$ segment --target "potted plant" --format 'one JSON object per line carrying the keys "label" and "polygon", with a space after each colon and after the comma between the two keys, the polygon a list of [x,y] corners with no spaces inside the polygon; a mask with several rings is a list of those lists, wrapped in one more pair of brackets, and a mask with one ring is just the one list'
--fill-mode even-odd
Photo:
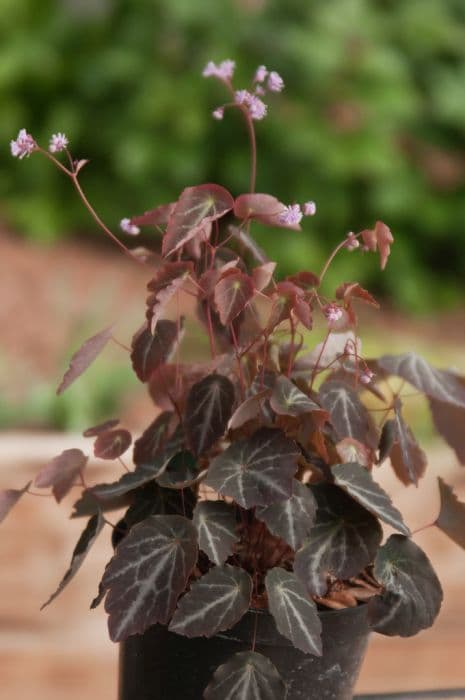
{"label": "potted plant", "polygon": [[[221,80],[231,99],[212,113],[220,121],[226,109],[238,109],[246,120],[251,146],[250,181],[246,192],[234,197],[222,185],[204,184],[187,187],[176,201],[120,222],[124,233],[135,236],[144,225],[154,234],[154,250],[128,247],[99,219],[80,186],[79,175],[87,161],[72,159],[65,134],[54,134],[46,151],[23,129],[11,144],[12,154],[20,158],[39,151],[65,173],[100,226],[148,276],[148,294],[129,352],[134,373],[147,387],[155,405],[145,430],[133,443],[133,467],[128,470],[121,458],[134,440],[116,419],[85,430],[97,458],[120,461],[126,471],[111,483],[88,485],[85,469],[88,457],[79,449],[66,450],[38,472],[34,487],[51,489],[58,503],[77,481],[83,487],[72,516],[88,519],[61,583],[45,605],[51,602],[73,578],[103,527],[111,525],[114,550],[91,608],[105,600],[111,639],[121,643],[120,700],[222,698],[351,698],[370,629],[383,634],[409,636],[433,624],[443,599],[440,583],[426,555],[414,542],[406,522],[376,480],[376,467],[389,457],[396,474],[406,486],[418,483],[427,461],[404,417],[401,392],[390,390],[389,377],[399,377],[428,398],[435,426],[464,462],[465,380],[452,371],[435,369],[413,352],[365,360],[357,333],[356,303],[379,306],[373,296],[356,282],[342,282],[329,299],[321,292],[325,275],[335,255],[357,250],[378,251],[384,269],[394,238],[385,223],[343,237],[319,274],[306,270],[277,281],[274,267],[250,235],[254,222],[298,233],[303,216],[315,215],[315,203],[285,205],[272,195],[255,192],[256,166],[255,123],[266,115],[265,92],[280,92],[284,83],[278,74],[260,65],[248,91],[233,88],[234,62],[209,63],[203,73]],[[441,509],[434,524],[465,547],[465,505],[458,501],[449,486],[440,480]],[[58,389],[60,395],[89,366],[114,335],[112,325],[88,339],[74,355]],[[208,341],[209,360],[190,362],[188,338],[200,324]],[[0,494],[0,518],[32,487],[28,486]],[[314,325],[325,328],[324,340],[308,349]],[[111,511],[124,508],[124,516],[112,524]],[[383,540],[382,522],[396,531]]]}

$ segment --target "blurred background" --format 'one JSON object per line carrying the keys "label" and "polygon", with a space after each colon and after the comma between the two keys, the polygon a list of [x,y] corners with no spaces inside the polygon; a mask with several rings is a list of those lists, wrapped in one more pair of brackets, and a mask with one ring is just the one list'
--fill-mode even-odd
{"label": "blurred background", "polygon": [[[465,188],[465,2],[457,0],[71,0],[2,0],[0,7],[0,281],[0,428],[0,488],[18,487],[61,450],[83,444],[75,434],[101,419],[119,414],[135,432],[151,420],[153,409],[128,367],[126,354],[115,346],[59,400],[54,392],[71,353],[84,339],[116,319],[118,336],[125,343],[140,323],[147,279],[104,240],[66,180],[37,155],[20,162],[9,157],[9,142],[23,126],[44,146],[57,130],[67,133],[73,156],[92,160],[80,178],[91,200],[109,226],[116,229],[119,219],[176,199],[183,187],[215,180],[237,195],[247,190],[249,155],[243,124],[232,111],[221,123],[211,119],[211,111],[226,99],[221,85],[200,75],[207,60],[236,59],[236,87],[245,87],[261,62],[282,74],[287,89],[269,100],[269,116],[258,124],[258,190],[272,193],[285,202],[315,200],[319,211],[297,236],[278,230],[257,231],[257,237],[283,275],[304,268],[318,270],[331,250],[348,231],[371,227],[378,218],[390,225],[396,240],[386,272],[380,273],[376,256],[344,253],[337,258],[327,280],[328,290],[342,280],[357,279],[383,300],[383,312],[363,318],[361,329],[365,354],[417,350],[434,363],[465,371],[464,254]],[[54,700],[82,698],[86,687],[103,700],[115,697],[116,648],[106,641],[104,612],[86,610],[110,550],[102,537],[73,586],[44,614],[37,611],[64,571],[82,523],[66,522],[70,501],[57,508],[46,499],[26,497],[2,527],[0,597],[0,663],[10,697]],[[363,691],[465,685],[465,673],[451,652],[465,638],[463,591],[465,556],[439,533],[428,530],[417,538],[437,564],[448,595],[436,628],[410,640],[374,639],[359,686]],[[433,474],[440,469],[463,495],[465,480],[451,451],[432,440],[430,420],[425,405],[413,401],[406,413],[431,456],[430,476],[419,490],[400,494],[412,526],[425,524],[424,495],[432,494],[431,520],[435,511]],[[101,461],[92,464],[94,479],[112,480],[111,468]],[[399,486],[383,471],[386,487],[395,495]]]}

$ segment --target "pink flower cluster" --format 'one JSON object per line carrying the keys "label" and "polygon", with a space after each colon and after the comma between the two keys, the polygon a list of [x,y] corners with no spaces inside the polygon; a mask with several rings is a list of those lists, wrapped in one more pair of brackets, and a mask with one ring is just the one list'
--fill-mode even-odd
{"label": "pink flower cluster", "polygon": [[[256,69],[252,85],[253,92],[244,89],[234,91],[234,104],[246,107],[250,115],[253,120],[261,120],[267,115],[267,105],[260,99],[268,91],[272,92],[281,92],[284,87],[284,82],[280,75],[275,71],[269,71],[263,64]],[[235,65],[234,61],[227,59],[217,65],[213,61],[209,61],[201,74],[205,77],[215,77],[227,83],[231,81],[234,73]],[[215,109],[212,113],[213,118],[219,120],[223,119],[226,104]]]}
{"label": "pink flower cluster", "polygon": [[20,130],[16,140],[11,140],[10,144],[10,148],[12,156],[21,159],[25,157],[30,155],[37,147],[36,143],[33,137],[24,128]]}
{"label": "pink flower cluster", "polygon": [[304,216],[313,216],[316,212],[316,204],[312,201],[304,202],[303,208],[298,204],[293,204],[285,207],[278,217],[281,224],[291,226],[299,224],[303,217]]}
{"label": "pink flower cluster", "polygon": [[120,229],[126,234],[134,236],[139,234],[140,232],[140,228],[130,222],[132,221],[128,218],[123,218],[120,222]]}
{"label": "pink flower cluster", "polygon": [[341,308],[337,305],[332,303],[327,305],[324,309],[324,313],[326,318],[329,322],[336,322],[340,320],[343,316],[343,312]]}
{"label": "pink flower cluster", "polygon": [[355,235],[352,231],[347,234],[347,238],[345,243],[344,246],[347,250],[351,251],[355,250],[360,247],[360,244]]}
{"label": "pink flower cluster", "polygon": [[64,133],[58,132],[57,134],[53,134],[50,140],[49,145],[49,152],[54,153],[60,152],[66,149],[69,143],[68,139]]}

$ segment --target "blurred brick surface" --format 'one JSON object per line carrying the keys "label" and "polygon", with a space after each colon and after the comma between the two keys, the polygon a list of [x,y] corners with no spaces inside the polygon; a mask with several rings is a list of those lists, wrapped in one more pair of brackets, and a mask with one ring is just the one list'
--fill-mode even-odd
{"label": "blurred brick surface", "polygon": [[[83,525],[82,521],[68,519],[73,498],[58,506],[51,499],[26,496],[2,525],[0,543],[0,660],[1,696],[13,700],[115,700],[117,679],[117,647],[108,640],[103,606],[90,612],[89,604],[96,592],[98,580],[111,553],[107,530],[103,531],[80,571],[64,593],[44,611],[39,611],[40,606],[55,588],[67,567],[71,553]],[[465,644],[465,554],[440,532],[430,528],[414,538],[426,551],[439,573],[445,592],[445,603],[434,628],[409,639],[389,638],[373,634],[358,686],[359,692],[407,690],[465,685],[465,666],[462,661]],[[433,449],[429,471],[419,489],[405,489],[397,483],[386,464],[379,469],[377,476],[394,497],[413,530],[434,519],[438,503],[435,487],[435,472],[440,471],[464,500],[465,496],[465,472],[458,466],[449,450],[441,447]],[[42,436],[11,434],[0,439],[0,487],[21,486],[36,474],[40,465],[66,447],[80,446],[82,438],[71,436]],[[106,481],[116,475],[114,467],[100,461],[89,464],[89,478]]]}

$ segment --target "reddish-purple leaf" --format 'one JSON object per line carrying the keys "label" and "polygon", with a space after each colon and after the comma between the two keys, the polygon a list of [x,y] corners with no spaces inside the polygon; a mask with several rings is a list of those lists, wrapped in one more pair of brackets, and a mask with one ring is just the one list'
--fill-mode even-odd
{"label": "reddish-purple leaf", "polygon": [[109,628],[110,636],[113,641],[119,641],[131,635],[143,633],[147,628],[156,623],[167,624],[175,608],[179,596],[185,589],[186,584],[197,559],[197,535],[194,525],[186,518],[175,515],[153,515],[133,527],[125,538],[119,543],[114,556],[107,566],[102,581],[103,588],[108,590],[104,608],[109,614]]}
{"label": "reddish-purple leaf", "polygon": [[230,324],[240,313],[254,295],[254,289],[252,279],[247,275],[238,270],[233,269],[227,271],[216,284],[214,292],[214,300],[216,308],[219,314],[221,323],[225,326]]}
{"label": "reddish-purple leaf", "polygon": [[449,537],[457,544],[465,550],[465,503],[458,500],[451,487],[447,484],[439,477],[438,479],[441,503],[439,514],[435,524]]}
{"label": "reddish-purple leaf", "polygon": [[185,287],[190,276],[193,275],[193,265],[189,262],[165,262],[156,272],[156,274],[148,284],[147,288],[150,293],[147,299],[147,319],[150,323],[151,332],[154,333],[156,325],[167,306],[174,296]]}
{"label": "reddish-purple leaf", "polygon": [[310,412],[318,412],[323,414],[329,418],[329,414],[305,394],[289,379],[283,375],[277,377],[270,399],[270,405],[276,414],[297,417]]}
{"label": "reddish-purple leaf", "polygon": [[286,280],[305,290],[311,288],[320,286],[320,279],[318,275],[310,271],[303,270],[293,275],[286,276]]}
{"label": "reddish-purple leaf", "polygon": [[430,399],[429,403],[433,421],[437,431],[455,452],[457,458],[460,463],[465,465],[465,407],[461,407],[433,399]]}
{"label": "reddish-purple leaf", "polygon": [[29,488],[32,482],[30,482],[22,489],[9,489],[0,491],[0,523],[4,520],[10,511],[23,495]]}
{"label": "reddish-purple leaf", "polygon": [[259,417],[262,413],[265,401],[270,397],[270,390],[267,389],[263,391],[251,396],[241,403],[234,412],[228,424],[228,430],[236,430],[249,421]]}
{"label": "reddish-purple leaf", "polygon": [[377,365],[388,374],[400,376],[420,391],[433,399],[458,406],[465,407],[465,385],[462,378],[450,371],[437,369],[433,367],[424,359],[412,351],[401,355],[386,355],[377,360]]}
{"label": "reddish-purple leaf", "polygon": [[346,282],[339,286],[336,291],[336,298],[342,300],[350,305],[353,298],[358,299],[378,308],[379,308],[379,304],[373,296],[356,282]]}
{"label": "reddish-purple leaf", "polygon": [[74,549],[69,567],[56,590],[45,603],[41,606],[41,610],[48,606],[64,589],[73,578],[78,571],[101,530],[105,523],[104,519],[99,510],[98,514],[93,515],[88,522],[77,543]]}
{"label": "reddish-purple leaf", "polygon": [[112,325],[88,339],[84,343],[72,357],[70,361],[70,365],[64,376],[62,381],[56,392],[59,395],[65,391],[94,361],[104,348],[112,335]]}
{"label": "reddish-purple leaf", "polygon": [[292,308],[292,314],[294,315],[298,322],[302,323],[308,330],[311,330],[313,326],[312,312],[312,308],[310,304],[305,300],[297,296],[294,306]]}
{"label": "reddish-purple leaf", "polygon": [[371,467],[373,460],[373,455],[372,450],[368,449],[364,444],[353,438],[344,438],[335,445],[338,454],[342,463],[352,462],[356,462],[364,467],[368,468]]}
{"label": "reddish-purple leaf", "polygon": [[301,547],[308,536],[314,524],[317,508],[315,499],[309,487],[294,479],[292,486],[292,494],[290,498],[256,509],[256,517],[266,524],[271,533],[284,540],[295,551]]}
{"label": "reddish-purple leaf", "polygon": [[181,336],[181,325],[174,321],[164,319],[159,321],[153,335],[145,325],[133,336],[131,358],[133,368],[139,379],[143,382],[148,381],[156,368],[163,363],[167,362],[176,348]]}
{"label": "reddish-purple leaf", "polygon": [[234,386],[228,378],[218,374],[212,374],[194,384],[190,390],[187,398],[185,416],[185,428],[190,445],[197,456],[205,452],[224,434],[232,412],[235,400],[235,393]]}
{"label": "reddish-purple leaf", "polygon": [[130,222],[132,225],[141,226],[147,225],[160,226],[167,224],[172,213],[175,207],[175,203],[168,203],[170,204],[161,205],[151,210],[146,211],[141,215],[131,217]]}
{"label": "reddish-purple leaf", "polygon": [[384,422],[382,429],[379,444],[379,451],[378,464],[380,464],[388,457],[395,442],[397,433],[396,426],[396,420],[391,419]]}
{"label": "reddish-purple leaf", "polygon": [[132,441],[132,438],[130,432],[124,429],[117,429],[104,432],[98,435],[94,443],[94,455],[101,459],[114,460],[121,456],[129,447]]}
{"label": "reddish-purple leaf", "polygon": [[233,208],[235,202],[228,191],[222,187],[214,184],[206,184],[187,188],[182,193],[174,208],[169,219],[162,246],[163,255],[168,256],[177,250],[195,236],[202,225],[215,220],[221,217]]}
{"label": "reddish-purple leaf", "polygon": [[134,442],[133,460],[136,465],[149,464],[153,462],[157,459],[165,441],[168,436],[171,422],[173,418],[173,413],[167,411],[160,414],[148,427],[138,439]]}
{"label": "reddish-purple leaf", "polygon": [[374,228],[361,231],[361,236],[364,244],[369,250],[374,251],[379,250],[381,270],[385,268],[390,252],[390,247],[394,241],[394,239],[390,230],[383,222],[377,221]]}
{"label": "reddish-purple leaf", "polygon": [[376,427],[367,410],[360,400],[356,392],[347,384],[341,381],[330,380],[323,383],[320,389],[319,398],[322,405],[330,414],[332,423],[339,439],[351,437],[374,449],[378,446],[378,436]]}
{"label": "reddish-purple leaf", "polygon": [[169,460],[161,474],[156,478],[157,482],[161,487],[181,490],[200,482],[206,474],[206,470],[199,471],[199,466],[195,457],[189,450],[182,450],[176,454]]}
{"label": "reddish-purple leaf", "polygon": [[264,251],[259,247],[253,238],[246,230],[233,226],[229,226],[228,230],[231,236],[237,240],[238,240],[242,248],[254,258],[257,263],[264,264],[270,261]]}
{"label": "reddish-purple leaf", "polygon": [[71,488],[76,478],[82,471],[85,468],[88,458],[80,449],[68,449],[53,459],[44,467],[41,470],[37,476],[34,483],[36,487],[41,488],[52,487],[52,492],[59,503]]}
{"label": "reddish-purple leaf", "polygon": [[289,498],[292,493],[293,476],[297,470],[297,459],[300,454],[294,442],[288,439],[281,430],[262,428],[255,432],[252,437],[234,442],[211,462],[208,475],[205,483],[219,493],[232,498],[244,508],[269,504]]}
{"label": "reddish-purple leaf", "polygon": [[218,565],[223,564],[229,556],[233,555],[233,545],[238,541],[239,537],[237,530],[236,510],[234,506],[223,501],[199,501],[194,510],[193,521],[198,533],[199,547],[209,558],[213,562]]}
{"label": "reddish-purple leaf", "polygon": [[251,651],[236,653],[223,664],[218,667],[204,693],[204,700],[230,700],[244,698],[258,700],[285,700],[287,693],[286,687],[274,664],[264,655]]}
{"label": "reddish-purple leaf", "polygon": [[426,456],[419,446],[411,430],[405,423],[402,416],[401,407],[401,402],[397,400],[394,407],[395,412],[396,440],[390,452],[390,459],[396,475],[403,484],[407,486],[413,483],[417,485],[419,480],[424,474],[427,464]]}
{"label": "reddish-purple leaf", "polygon": [[189,637],[211,637],[218,633],[234,626],[248,610],[250,605],[253,585],[250,575],[242,569],[234,566],[225,565],[215,567],[199,579],[193,583],[190,589],[180,600],[169,627],[170,631]]}
{"label": "reddish-purple leaf", "polygon": [[101,433],[110,430],[115,427],[120,423],[119,419],[109,419],[109,420],[89,428],[84,431],[83,434],[84,437],[96,437]]}
{"label": "reddish-purple leaf", "polygon": [[254,219],[265,225],[287,228],[292,230],[301,231],[300,224],[291,225],[283,223],[280,219],[280,215],[285,211],[285,205],[272,195],[266,194],[254,193],[252,194],[243,194],[237,197],[234,204],[234,213],[237,218],[243,220],[250,219]]}
{"label": "reddish-purple leaf", "polygon": [[252,278],[255,289],[259,292],[266,288],[270,282],[273,276],[276,266],[276,262],[267,262],[262,265],[257,267],[252,270]]}

